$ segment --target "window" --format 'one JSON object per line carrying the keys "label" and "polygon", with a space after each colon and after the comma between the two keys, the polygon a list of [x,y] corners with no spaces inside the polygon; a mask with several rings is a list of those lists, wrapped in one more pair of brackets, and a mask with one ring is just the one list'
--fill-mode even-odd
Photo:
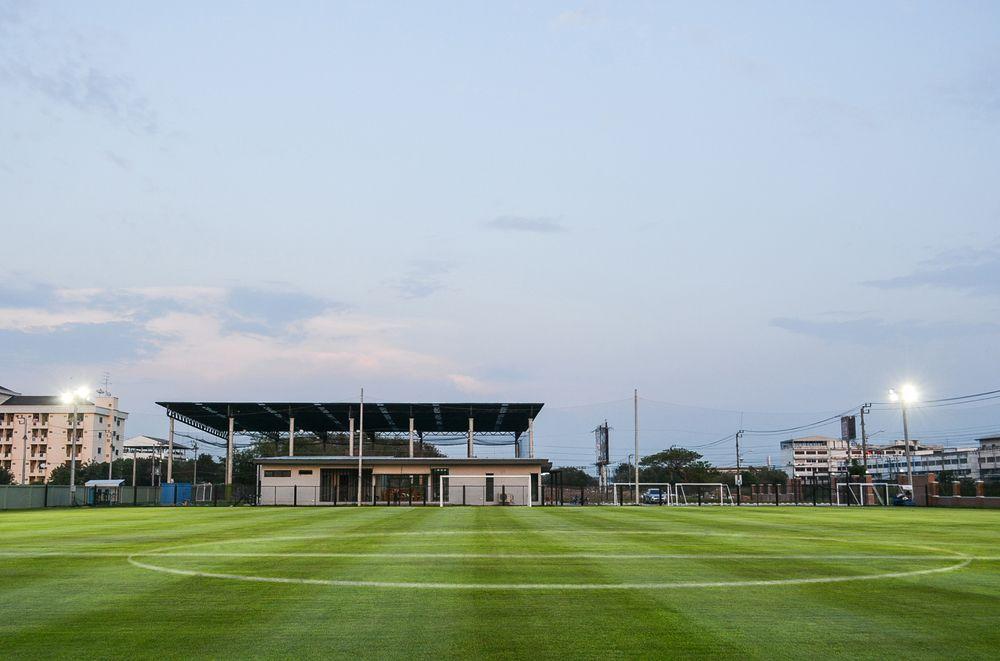
{"label": "window", "polygon": [[298,475],[311,475],[313,474],[313,470],[311,469],[302,469],[298,470]]}
{"label": "window", "polygon": [[485,502],[493,502],[495,497],[494,490],[494,479],[493,474],[488,473],[486,477],[485,494]]}
{"label": "window", "polygon": [[264,477],[291,477],[291,470],[264,470]]}

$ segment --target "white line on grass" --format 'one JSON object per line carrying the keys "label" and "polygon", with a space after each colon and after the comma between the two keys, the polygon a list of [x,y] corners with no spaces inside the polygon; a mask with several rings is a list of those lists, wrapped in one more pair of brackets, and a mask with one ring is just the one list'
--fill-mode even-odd
{"label": "white line on grass", "polygon": [[786,579],[704,582],[648,583],[623,583],[611,584],[589,583],[463,583],[358,581],[258,576],[197,571],[164,567],[141,562],[130,556],[128,562],[137,567],[153,571],[182,576],[266,583],[311,585],[324,586],[411,589],[492,590],[508,591],[537,590],[567,591],[574,590],[645,590],[732,587],[747,587],[834,583],[911,577],[955,571],[969,565],[973,559],[967,557],[956,564],[938,568],[857,576],[801,578]]}

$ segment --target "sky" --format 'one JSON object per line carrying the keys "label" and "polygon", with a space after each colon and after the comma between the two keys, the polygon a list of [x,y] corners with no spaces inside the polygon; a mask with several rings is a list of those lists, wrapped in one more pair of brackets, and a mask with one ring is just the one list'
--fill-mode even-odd
{"label": "sky", "polygon": [[[167,421],[155,400],[348,401],[363,387],[372,401],[539,401],[538,452],[568,466],[593,462],[593,428],[609,417],[614,459],[625,459],[633,444],[632,390],[639,389],[641,455],[672,445],[700,446],[713,462],[732,463],[732,447],[708,443],[741,428],[784,429],[884,398],[888,387],[912,380],[927,400],[1000,388],[1000,12],[992,2],[649,2],[175,2],[0,2],[0,384],[28,394],[55,393],[72,384],[98,385],[106,371],[130,418],[128,432],[164,435]],[[926,410],[913,418],[914,435],[958,445],[1000,426],[1000,406]],[[746,439],[751,464],[777,453],[777,435]],[[900,436],[898,414],[872,413],[883,438]]]}

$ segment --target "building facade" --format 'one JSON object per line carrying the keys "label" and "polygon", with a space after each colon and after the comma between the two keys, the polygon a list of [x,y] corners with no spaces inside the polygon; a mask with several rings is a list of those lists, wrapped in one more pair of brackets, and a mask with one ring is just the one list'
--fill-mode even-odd
{"label": "building facade", "polygon": [[[841,439],[823,436],[810,436],[782,441],[780,445],[781,453],[781,467],[790,477],[801,478],[819,477],[823,478],[846,473],[853,461],[864,464],[865,456],[862,448],[857,442],[851,443]],[[869,474],[878,475],[893,471],[900,462],[905,466],[906,442],[899,440],[883,445],[867,444],[867,462]],[[962,455],[941,457],[940,453],[950,450],[938,445],[925,445],[912,438],[909,443],[912,456],[929,457],[920,464],[934,465],[934,458],[942,459],[949,466],[959,466],[951,462],[961,460],[963,469],[969,458]]]}
{"label": "building facade", "polygon": [[[978,448],[949,448],[939,447],[934,449],[924,448],[915,450],[911,453],[912,471],[914,475],[925,475],[929,473],[941,474],[947,472],[957,477],[979,479],[980,475],[980,454]],[[907,460],[904,453],[890,452],[871,455],[868,461],[868,473],[877,481],[895,481],[899,476],[908,474]]]}
{"label": "building facade", "polygon": [[993,480],[1000,479],[1000,436],[993,436],[979,439],[979,456],[980,478],[987,479]]}
{"label": "building facade", "polygon": [[59,396],[44,395],[40,396],[22,395],[7,389],[0,389],[0,466],[12,472],[16,484],[38,484],[46,482],[55,468],[69,461],[75,448],[78,465],[93,462],[103,463],[120,457],[128,414],[120,410],[118,398],[110,395],[99,395],[76,406],[76,418],[73,417],[73,404],[64,404]]}
{"label": "building facade", "polygon": [[[360,460],[362,471],[361,496],[363,504],[421,503],[455,505],[523,505],[540,503],[541,495],[541,475],[552,467],[547,459],[523,458],[496,459],[456,458],[365,457]],[[357,503],[359,458],[351,456],[281,456],[257,459],[259,503],[267,505],[331,505]]]}
{"label": "building facade", "polygon": [[830,477],[831,473],[836,474],[846,472],[850,458],[861,458],[860,451],[851,451],[847,441],[825,436],[810,436],[785,440],[780,443],[780,454],[781,468],[792,478]]}

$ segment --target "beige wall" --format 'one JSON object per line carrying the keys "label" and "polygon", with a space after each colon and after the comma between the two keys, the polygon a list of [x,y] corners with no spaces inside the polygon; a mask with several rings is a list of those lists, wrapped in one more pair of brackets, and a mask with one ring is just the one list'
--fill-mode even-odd
{"label": "beige wall", "polygon": [[[525,504],[530,487],[530,474],[541,474],[541,466],[495,465],[484,464],[480,465],[446,465],[433,467],[449,468],[448,480],[450,496],[446,503],[458,504],[462,502],[461,487],[466,486],[466,504],[497,504],[505,488],[513,496],[516,504]],[[356,466],[300,465],[265,464],[260,467],[261,504],[292,505],[293,501],[300,505],[318,504],[314,500],[318,498],[321,469],[356,470]],[[440,476],[431,476],[431,464],[383,465],[365,466],[365,470],[372,470],[373,475],[427,475],[437,486]],[[494,475],[495,500],[491,503],[484,502],[485,477],[488,472]],[[264,471],[289,469],[292,473],[290,477],[267,477]],[[301,475],[300,470],[312,470],[312,475]],[[301,487],[296,495],[295,486]]]}

